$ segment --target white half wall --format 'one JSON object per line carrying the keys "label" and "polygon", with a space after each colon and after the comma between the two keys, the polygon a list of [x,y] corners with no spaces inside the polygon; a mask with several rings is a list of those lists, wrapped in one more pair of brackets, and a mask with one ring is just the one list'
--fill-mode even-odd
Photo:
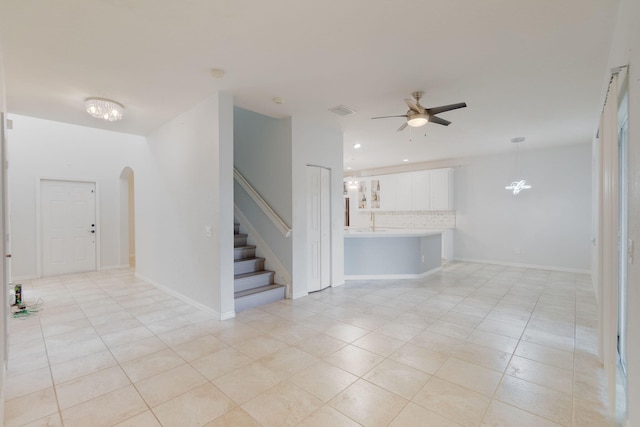
{"label": "white half wall", "polygon": [[12,245],[12,280],[37,277],[37,260],[40,255],[37,250],[37,199],[39,178],[70,180],[95,181],[97,185],[99,205],[98,218],[99,259],[98,266],[102,269],[119,267],[128,264],[128,259],[121,259],[120,240],[120,174],[127,165],[135,171],[138,165],[139,154],[146,144],[143,137],[17,115],[9,115],[13,122],[13,129],[8,132],[9,181]]}
{"label": "white half wall", "polygon": [[[135,174],[136,193],[136,272],[141,276],[175,293],[192,299],[223,317],[233,316],[233,306],[228,306],[229,298],[221,299],[223,286],[233,288],[232,273],[223,284],[224,273],[232,272],[233,205],[228,200],[232,190],[232,168],[224,167],[225,175],[221,177],[221,165],[233,163],[233,153],[229,148],[233,141],[220,139],[232,137],[228,130],[220,131],[228,123],[220,124],[220,115],[223,109],[225,121],[231,121],[229,110],[231,97],[214,95],[164,125],[147,136],[148,144],[143,155],[145,162]],[[223,256],[221,247],[223,240],[227,245],[229,253]],[[221,266],[222,259],[228,262],[228,266]]]}
{"label": "white half wall", "polygon": [[520,157],[524,177],[533,188],[515,195],[504,188],[514,180],[514,154],[503,154],[467,159],[464,165],[457,168],[454,174],[454,189],[456,220],[454,251],[454,259],[539,267],[570,271],[591,272],[591,143],[535,150],[522,147]]}

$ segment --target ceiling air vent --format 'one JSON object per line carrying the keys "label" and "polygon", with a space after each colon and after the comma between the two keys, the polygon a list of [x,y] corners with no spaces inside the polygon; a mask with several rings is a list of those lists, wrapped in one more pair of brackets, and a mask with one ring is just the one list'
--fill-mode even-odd
{"label": "ceiling air vent", "polygon": [[340,116],[346,116],[350,115],[355,114],[355,111],[343,105],[339,105],[334,107],[329,108],[329,112],[330,111]]}

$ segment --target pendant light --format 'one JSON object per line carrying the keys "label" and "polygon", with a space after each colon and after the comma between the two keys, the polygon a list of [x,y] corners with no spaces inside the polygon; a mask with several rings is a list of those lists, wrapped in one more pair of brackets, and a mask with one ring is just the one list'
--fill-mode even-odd
{"label": "pendant light", "polygon": [[516,153],[515,156],[515,173],[517,178],[509,185],[504,188],[507,190],[512,191],[514,195],[518,195],[522,190],[531,189],[531,185],[528,185],[525,179],[522,178],[522,170],[521,172],[519,145],[520,143],[524,142],[525,138],[523,137],[516,137],[511,139],[511,141],[515,146]]}

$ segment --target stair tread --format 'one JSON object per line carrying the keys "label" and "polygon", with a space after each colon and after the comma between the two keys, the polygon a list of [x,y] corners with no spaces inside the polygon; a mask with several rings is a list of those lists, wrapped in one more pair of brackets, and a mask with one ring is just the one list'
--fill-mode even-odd
{"label": "stair tread", "polygon": [[234,233],[234,236],[244,237],[248,237],[248,235],[247,234],[239,233]]}
{"label": "stair tread", "polygon": [[275,272],[268,270],[261,270],[253,272],[239,274],[234,276],[234,279],[238,279],[243,278],[255,276],[270,274],[272,274]]}
{"label": "stair tread", "polygon": [[285,285],[277,284],[269,284],[271,285],[266,285],[242,291],[238,291],[234,293],[234,298],[238,298],[270,290],[272,289],[283,288],[285,287]]}
{"label": "stair tread", "polygon": [[254,249],[257,247],[254,245],[246,245],[242,246],[235,246],[234,249]]}
{"label": "stair tread", "polygon": [[249,258],[245,258],[235,259],[234,262],[239,262],[252,261],[256,261],[265,260],[265,258],[261,257],[247,257]]}

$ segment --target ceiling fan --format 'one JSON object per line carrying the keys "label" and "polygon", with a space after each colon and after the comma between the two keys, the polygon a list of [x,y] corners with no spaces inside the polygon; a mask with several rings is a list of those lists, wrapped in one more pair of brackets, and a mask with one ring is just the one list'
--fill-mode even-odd
{"label": "ceiling fan", "polygon": [[451,122],[435,116],[438,114],[448,111],[467,107],[466,103],[459,103],[430,108],[425,108],[420,104],[420,100],[423,95],[422,91],[412,92],[413,99],[404,99],[409,109],[405,115],[386,116],[374,117],[372,119],[399,117],[404,117],[408,120],[396,131],[403,131],[408,125],[414,127],[419,127],[424,125],[428,122],[430,122],[446,126],[450,125]]}

